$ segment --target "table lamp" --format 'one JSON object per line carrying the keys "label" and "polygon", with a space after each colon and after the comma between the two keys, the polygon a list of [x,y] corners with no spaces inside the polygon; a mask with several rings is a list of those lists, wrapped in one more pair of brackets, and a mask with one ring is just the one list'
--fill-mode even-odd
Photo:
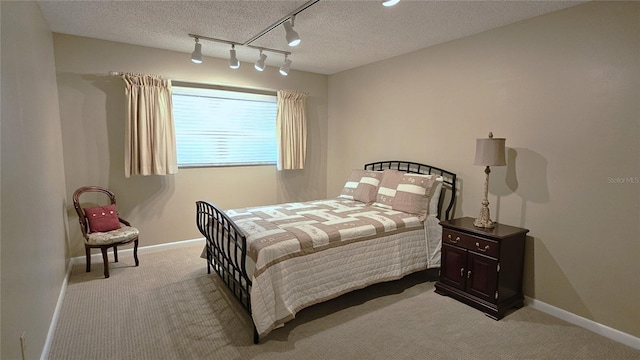
{"label": "table lamp", "polygon": [[494,228],[494,224],[490,217],[490,212],[488,207],[489,203],[488,198],[488,186],[489,182],[490,166],[506,166],[505,153],[505,138],[493,138],[493,134],[490,132],[487,138],[476,139],[476,147],[475,160],[474,165],[486,166],[485,171],[484,197],[482,201],[482,206],[479,217],[474,222],[474,226],[481,228],[485,228],[490,229]]}

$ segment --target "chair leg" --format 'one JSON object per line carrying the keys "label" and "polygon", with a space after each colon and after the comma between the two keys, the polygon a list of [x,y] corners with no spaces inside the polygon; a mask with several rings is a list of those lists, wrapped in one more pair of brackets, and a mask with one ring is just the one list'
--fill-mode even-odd
{"label": "chair leg", "polygon": [[139,262],[137,254],[138,246],[138,240],[137,238],[134,242],[134,250],[133,252],[135,261],[135,265],[136,267],[139,266]]}
{"label": "chair leg", "polygon": [[117,246],[114,246],[113,248],[114,258],[114,262],[118,263],[118,259]]}
{"label": "chair leg", "polygon": [[104,265],[104,274],[105,278],[109,278],[109,264],[107,254],[107,247],[101,247],[101,249]]}
{"label": "chair leg", "polygon": [[86,272],[90,272],[91,268],[91,258],[90,249],[89,247],[85,247],[86,259]]}

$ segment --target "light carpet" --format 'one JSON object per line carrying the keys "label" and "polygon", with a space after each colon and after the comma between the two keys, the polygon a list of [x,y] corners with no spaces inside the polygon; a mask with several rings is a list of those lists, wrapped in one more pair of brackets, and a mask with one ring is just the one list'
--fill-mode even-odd
{"label": "light carpet", "polygon": [[639,351],[553,317],[527,306],[511,313],[500,321],[494,321],[476,310],[453,299],[436,294],[427,272],[415,273],[400,280],[371,286],[300,311],[295,319],[270,333],[257,345],[253,344],[252,324],[249,315],[236,303],[216,274],[206,274],[206,261],[200,258],[201,245],[191,245],[180,248],[140,255],[140,266],[136,268],[131,254],[121,252],[119,263],[111,263],[111,278],[103,279],[101,263],[94,263],[92,272],[86,274],[83,263],[74,265],[50,349],[49,359],[378,359],[640,359]]}

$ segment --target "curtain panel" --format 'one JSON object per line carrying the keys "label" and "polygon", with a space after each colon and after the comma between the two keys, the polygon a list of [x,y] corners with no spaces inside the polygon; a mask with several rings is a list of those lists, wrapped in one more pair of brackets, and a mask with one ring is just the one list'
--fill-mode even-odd
{"label": "curtain panel", "polygon": [[277,106],[276,133],[278,149],[278,153],[277,170],[286,170],[303,169],[305,164],[307,131],[306,120],[305,101],[309,93],[293,90],[279,90],[277,93]]}
{"label": "curtain panel", "polygon": [[129,73],[122,76],[125,83],[127,114],[127,120],[125,130],[125,178],[134,175],[165,175],[174,174],[178,172],[176,149],[176,144],[172,106],[172,97],[171,80],[163,79],[155,75],[133,74]]}

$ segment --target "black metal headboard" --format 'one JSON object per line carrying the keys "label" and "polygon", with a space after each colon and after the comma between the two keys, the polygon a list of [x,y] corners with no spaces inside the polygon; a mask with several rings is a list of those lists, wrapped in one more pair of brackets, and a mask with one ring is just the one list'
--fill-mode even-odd
{"label": "black metal headboard", "polygon": [[443,177],[443,189],[448,187],[450,191],[450,194],[448,198],[448,204],[445,211],[444,210],[445,215],[444,219],[442,217],[443,208],[442,207],[443,203],[446,198],[446,191],[441,192],[438,204],[438,218],[442,220],[449,220],[451,219],[451,212],[454,206],[456,195],[456,174],[451,172],[434,166],[405,161],[382,161],[365,164],[363,169],[368,170],[381,171],[385,169],[393,169],[409,173],[424,174],[435,174]]}

